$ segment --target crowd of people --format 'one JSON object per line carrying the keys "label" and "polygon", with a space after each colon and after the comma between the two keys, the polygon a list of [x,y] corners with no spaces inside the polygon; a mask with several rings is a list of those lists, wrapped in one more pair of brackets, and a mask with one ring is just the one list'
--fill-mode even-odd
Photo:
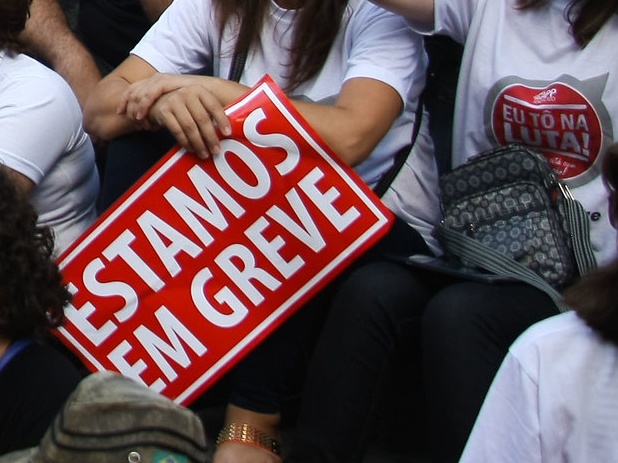
{"label": "crowd of people", "polygon": [[[618,0],[4,0],[0,6],[0,121],[0,212],[0,383],[0,455],[37,445],[65,400],[84,375],[83,367],[48,335],[63,320],[63,307],[70,299],[54,260],[176,142],[201,159],[217,156],[231,126],[223,109],[268,73],[284,91],[298,111],[332,149],[371,188],[379,184],[404,149],[408,157],[381,199],[396,217],[385,236],[243,358],[226,376],[226,411],[216,443],[214,463],[362,462],[380,424],[379,398],[389,393],[388,376],[400,351],[418,352],[418,382],[423,389],[432,462],[613,461],[618,455],[618,447],[611,438],[614,423],[618,314],[616,305],[618,146],[613,130],[618,114],[614,61],[604,59],[618,35]],[[543,154],[588,213],[591,243],[600,269],[565,289],[566,302],[576,310],[561,315],[548,294],[526,284],[481,282],[408,265],[404,258],[416,253],[439,258],[443,252],[433,230],[440,221],[439,174],[493,147],[513,143],[531,146]],[[457,82],[436,78],[427,53],[432,37],[444,37],[457,46]],[[302,387],[294,431],[282,455],[279,437],[283,401],[301,383]],[[240,77],[230,78],[238,49],[247,54]],[[440,94],[455,96],[452,113],[439,105]],[[437,61],[446,50],[432,49]]]}

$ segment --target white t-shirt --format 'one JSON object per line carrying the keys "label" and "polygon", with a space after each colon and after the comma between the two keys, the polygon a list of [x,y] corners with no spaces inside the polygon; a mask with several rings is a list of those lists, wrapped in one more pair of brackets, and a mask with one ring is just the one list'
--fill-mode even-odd
{"label": "white t-shirt", "polygon": [[66,82],[53,71],[26,55],[0,52],[0,162],[32,180],[35,186],[31,194],[31,199],[39,215],[39,223],[51,227],[56,237],[56,251],[61,252],[81,234],[96,218],[96,200],[99,189],[99,181],[92,144],[82,127],[82,112],[74,94]]}
{"label": "white t-shirt", "polygon": [[[342,21],[344,26],[337,36],[321,72],[295,90],[290,97],[323,104],[333,104],[345,81],[357,77],[373,78],[386,83],[396,90],[404,103],[403,111],[367,160],[355,167],[356,172],[370,185],[374,185],[392,164],[394,154],[410,142],[418,97],[424,87],[426,60],[421,37],[410,30],[403,18],[380,8],[364,0],[350,0]],[[211,0],[175,0],[132,52],[146,61],[160,72],[187,74],[205,73],[227,78],[231,66],[235,40],[236,25],[227,25],[221,40]],[[261,36],[261,46],[250,49],[240,82],[251,87],[267,73],[284,89],[287,83],[289,48],[293,35],[293,21],[298,11],[281,9],[275,2],[271,2],[270,13],[266,19]],[[418,213],[415,225],[428,241],[433,242],[430,231],[439,213],[434,174],[415,179],[416,183],[410,187],[429,194],[409,195],[414,204],[408,207]],[[425,141],[419,144],[416,162],[423,171],[434,172],[433,146]],[[427,133],[426,124],[422,130]],[[399,208],[393,207],[397,214]]]}
{"label": "white t-shirt", "polygon": [[618,347],[603,339],[572,311],[542,321],[531,327],[513,344],[490,389],[459,463],[589,463],[618,461],[618,440],[615,435],[618,428]]}
{"label": "white t-shirt", "polygon": [[567,0],[551,0],[546,7],[523,11],[515,8],[516,0],[435,0],[435,22],[433,30],[424,29],[427,25],[413,24],[421,32],[445,34],[465,45],[457,94],[453,142],[454,164],[459,165],[475,154],[500,144],[524,143],[542,150],[590,215],[592,245],[599,264],[607,263],[616,255],[615,242],[616,231],[611,228],[607,214],[607,197],[600,175],[600,160],[605,149],[617,139],[613,129],[618,121],[618,60],[613,59],[618,38],[618,16],[613,15],[608,23],[587,47],[580,49],[569,32],[570,25],[564,18]]}

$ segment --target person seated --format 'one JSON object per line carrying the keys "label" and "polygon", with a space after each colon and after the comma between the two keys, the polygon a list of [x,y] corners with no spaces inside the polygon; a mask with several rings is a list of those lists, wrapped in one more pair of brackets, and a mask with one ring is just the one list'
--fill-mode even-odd
{"label": "person seated", "polygon": [[[504,462],[606,462],[618,460],[618,444],[615,438],[615,431],[618,426],[618,344],[618,259],[614,259],[611,263],[585,276],[565,293],[565,302],[575,310],[539,322],[528,329],[512,345],[489,390],[462,456],[461,463]],[[613,227],[618,229],[618,144],[614,144],[607,151],[603,166],[603,173],[609,192],[609,213]]]}
{"label": "person seated", "polygon": [[[26,53],[42,62],[62,76],[70,85],[82,107],[93,89],[101,78],[128,56],[130,49],[134,46],[172,0],[89,0],[84,2],[77,0],[33,0],[30,9],[30,15],[23,30],[18,38]],[[105,175],[106,151],[116,149],[104,142],[91,137],[95,145],[97,166],[100,176]]]}
{"label": "person seated", "polygon": [[[37,215],[32,205],[22,190],[15,183],[5,169],[0,169],[0,408],[0,454],[34,446],[38,443],[61,406],[83,377],[80,368],[56,348],[49,331],[63,321],[63,309],[72,297],[62,282],[62,276],[54,260],[54,239],[50,228],[37,225]],[[14,1],[7,0],[2,3],[2,7]]]}
{"label": "person seated", "polygon": [[[345,164],[349,164],[370,187],[376,185],[393,164],[397,151],[409,150],[419,98],[425,83],[426,57],[420,35],[413,33],[403,19],[364,0],[343,1],[325,0],[300,1],[286,0],[269,1],[175,0],[121,65],[103,79],[85,105],[84,126],[93,136],[112,140],[128,134],[169,131],[176,142],[202,159],[220,154],[220,137],[230,136],[230,125],[223,108],[241,96],[268,73],[290,98],[300,113]],[[313,326],[319,325],[318,317],[329,305],[317,303],[300,309],[231,371],[231,396],[215,457],[215,462],[279,462],[276,442],[282,397]],[[381,245],[403,255],[417,252],[431,254],[435,241],[430,232],[439,213],[436,187],[437,171],[426,123],[422,128],[405,170],[410,181],[406,186],[416,217],[414,228],[399,219]],[[107,162],[118,162],[118,175],[105,175],[126,190],[138,176],[127,171],[126,164],[135,162],[134,151]],[[246,64],[239,81],[229,78],[236,50],[247,50]],[[390,208],[398,213],[397,195],[391,195]],[[152,164],[145,161],[144,171]]]}
{"label": "person seated", "polygon": [[0,108],[0,159],[1,167],[24,193],[28,194],[37,211],[40,225],[50,225],[56,236],[56,249],[60,254],[97,218],[96,201],[99,189],[99,179],[96,167],[93,145],[82,127],[82,112],[76,97],[67,83],[56,73],[36,60],[20,52],[18,39],[25,26],[30,2],[26,0],[8,0],[0,3],[0,96],[3,102]]}
{"label": "person seated", "polygon": [[[616,233],[607,220],[607,197],[598,171],[605,151],[616,139],[618,97],[615,92],[618,66],[612,59],[597,59],[612,56],[618,33],[618,3],[600,0],[373,0],[378,4],[404,15],[413,29],[424,34],[441,34],[464,46],[458,83],[453,124],[452,167],[459,166],[480,153],[504,145],[520,143],[542,153],[587,212],[589,219],[590,239],[596,261],[602,266],[617,256],[613,241]],[[364,309],[369,314],[384,312],[386,319],[397,312],[422,317],[421,329],[423,381],[427,400],[432,457],[438,463],[458,462],[489,387],[510,345],[528,326],[560,312],[544,292],[524,283],[495,284],[462,279],[436,288],[428,299],[407,296],[394,303],[386,279],[380,289],[358,297],[366,308],[355,307],[348,316],[358,318],[358,312]],[[367,284],[361,278],[351,291],[362,292]],[[381,345],[389,345],[392,330],[380,339]],[[388,294],[391,300],[386,306],[380,298],[380,294]],[[384,275],[384,269],[378,269],[375,274]],[[409,283],[400,282],[410,288],[416,278]]]}

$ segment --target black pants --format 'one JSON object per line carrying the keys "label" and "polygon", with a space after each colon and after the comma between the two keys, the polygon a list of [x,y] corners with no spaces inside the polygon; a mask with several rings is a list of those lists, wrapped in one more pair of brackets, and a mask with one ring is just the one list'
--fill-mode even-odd
{"label": "black pants", "polygon": [[334,300],[322,331],[311,362],[291,450],[286,462],[360,462],[376,432],[380,413],[380,395],[396,351],[401,348],[418,348],[418,329],[425,304],[431,295],[430,283],[413,275],[402,264],[386,261],[378,261],[363,266],[355,270],[341,286]]}
{"label": "black pants", "polygon": [[533,324],[558,313],[549,296],[535,288],[521,284],[495,285],[468,282],[449,286],[435,295],[427,306],[422,329],[425,383],[430,421],[434,459],[436,463],[458,462],[487,391],[509,347],[522,332]]}
{"label": "black pants", "polygon": [[422,237],[404,222],[397,220],[387,235],[353,264],[348,271],[343,274],[298,311],[251,352],[230,372],[231,383],[230,402],[240,407],[260,413],[276,413],[280,411],[282,399],[291,392],[291,388],[297,385],[296,378],[302,378],[315,340],[330,309],[333,298],[340,298],[341,287],[345,288],[350,277],[356,268],[362,268],[366,263],[376,261],[392,255],[402,256],[417,252],[430,253]]}
{"label": "black pants", "polygon": [[311,362],[294,442],[287,462],[361,462],[375,432],[379,410],[376,406],[380,394],[384,394],[383,385],[394,354],[401,348],[410,349],[421,344],[425,387],[435,462],[457,462],[490,384],[510,345],[520,333],[535,322],[557,313],[549,297],[535,288],[518,284],[498,285],[453,281],[445,277],[431,277],[393,262],[377,261],[356,269],[345,281],[334,300]]}
{"label": "black pants", "polygon": [[163,156],[176,143],[173,137],[166,129],[158,132],[137,132],[116,138],[109,143],[105,149],[102,171],[102,183],[98,201],[99,212],[103,212],[113,204]]}

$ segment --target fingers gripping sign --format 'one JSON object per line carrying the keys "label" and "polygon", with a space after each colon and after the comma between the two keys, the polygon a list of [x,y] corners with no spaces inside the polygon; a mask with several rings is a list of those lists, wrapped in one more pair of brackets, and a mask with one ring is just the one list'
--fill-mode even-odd
{"label": "fingers gripping sign", "polygon": [[205,158],[212,154],[216,156],[220,151],[220,142],[217,127],[222,125],[229,124],[222,105],[212,93],[199,85],[192,85],[187,87],[183,87],[164,95],[156,101],[151,110],[149,116],[150,120],[168,128],[180,145],[186,149],[195,153],[201,158]]}
{"label": "fingers gripping sign", "polygon": [[123,95],[117,110],[118,114],[123,114],[144,130],[155,130],[165,127],[172,133],[180,145],[187,150],[195,153],[202,159],[220,152],[219,132],[226,137],[231,133],[230,124],[221,102],[213,92],[204,84],[205,80],[199,76],[188,76],[165,74],[156,74],[151,77],[130,85]]}

